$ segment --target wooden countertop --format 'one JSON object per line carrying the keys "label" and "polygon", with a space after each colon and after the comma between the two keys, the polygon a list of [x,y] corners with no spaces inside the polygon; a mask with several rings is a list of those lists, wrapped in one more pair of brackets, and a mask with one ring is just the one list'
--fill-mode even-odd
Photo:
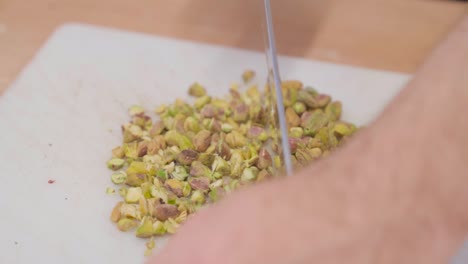
{"label": "wooden countertop", "polygon": [[[279,50],[282,54],[312,58],[334,62],[409,73],[413,72],[434,46],[467,11],[467,4],[459,2],[420,0],[389,0],[385,1],[369,0],[337,0],[333,1],[315,0],[272,0]],[[1,0],[0,5],[0,94],[11,83],[56,27],[68,22],[82,22],[148,33],[252,49],[263,50],[263,43],[258,28],[262,14],[260,8],[261,1],[245,0],[227,1],[209,0],[58,0]]]}

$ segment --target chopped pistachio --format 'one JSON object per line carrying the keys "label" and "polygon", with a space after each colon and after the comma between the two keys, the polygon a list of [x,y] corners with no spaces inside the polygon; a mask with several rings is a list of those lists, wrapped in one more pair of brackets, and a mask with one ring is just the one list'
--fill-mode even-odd
{"label": "chopped pistachio", "polygon": [[200,177],[198,178],[191,178],[189,181],[190,185],[193,190],[198,190],[205,191],[209,189],[210,183],[210,179],[206,177]]}
{"label": "chopped pistachio", "polygon": [[261,170],[264,169],[265,169],[272,165],[272,158],[270,154],[266,149],[267,148],[261,148],[259,153],[258,155],[259,157],[257,161],[257,168]]}
{"label": "chopped pistachio", "polygon": [[126,187],[121,187],[118,192],[119,192],[119,195],[123,198],[125,198],[126,195],[128,190]]}
{"label": "chopped pistachio", "polygon": [[187,117],[184,122],[184,130],[188,132],[189,131],[195,132],[195,133],[199,132],[202,128],[198,120],[195,118],[191,116],[189,117]]}
{"label": "chopped pistachio", "polygon": [[137,227],[139,222],[133,219],[125,218],[123,218],[118,221],[117,226],[120,231],[125,232],[129,231]]}
{"label": "chopped pistachio", "polygon": [[289,132],[289,136],[293,137],[294,138],[302,138],[302,137],[304,133],[304,131],[302,127],[291,127]]}
{"label": "chopped pistachio", "polygon": [[247,70],[242,74],[242,78],[245,85],[246,84],[250,83],[255,76],[256,75],[255,71],[251,70]]}
{"label": "chopped pistachio", "polygon": [[134,105],[132,106],[131,106],[129,110],[129,114],[132,116],[144,114],[145,111],[144,108],[138,105]]}
{"label": "chopped pistachio", "polygon": [[302,82],[301,82],[297,80],[285,80],[287,81],[282,81],[282,84],[281,82],[282,89],[287,89],[285,90],[291,89],[298,90],[302,89],[303,85]]}
{"label": "chopped pistachio", "polygon": [[180,164],[185,165],[190,165],[193,161],[197,160],[199,154],[195,151],[190,149],[187,149],[183,150],[178,154],[176,159]]}
{"label": "chopped pistachio", "polygon": [[205,96],[207,95],[200,97],[196,99],[194,103],[194,107],[197,109],[201,109],[206,105],[210,103],[212,98],[209,96]]}
{"label": "chopped pistachio", "polygon": [[326,106],[325,111],[326,114],[331,121],[336,121],[340,119],[342,111],[342,106],[341,102],[337,101],[331,103]]}
{"label": "chopped pistachio", "polygon": [[231,171],[231,168],[229,163],[221,157],[217,156],[214,161],[212,166],[212,170],[215,172],[219,172],[222,176],[227,175],[229,175]]}
{"label": "chopped pistachio", "polygon": [[226,133],[230,133],[233,129],[233,126],[232,125],[228,123],[225,123],[221,125],[221,130]]}
{"label": "chopped pistachio", "polygon": [[299,115],[300,115],[306,111],[307,109],[306,105],[302,102],[296,102],[292,107],[295,112]]}
{"label": "chopped pistachio", "polygon": [[[110,169],[115,170],[110,179],[115,184],[125,184],[129,186],[120,188],[119,193],[124,200],[115,206],[111,214],[111,220],[116,223],[119,229],[125,231],[136,228],[136,236],[151,239],[147,245],[149,255],[154,245],[153,235],[174,234],[180,225],[192,214],[198,211],[205,203],[218,201],[225,195],[245,185],[266,180],[284,172],[281,147],[279,142],[281,134],[274,128],[275,118],[270,98],[276,98],[268,84],[264,92],[259,91],[257,84],[251,82],[254,75],[254,71],[246,71],[243,75],[244,82],[243,89],[238,85],[231,87],[228,96],[223,98],[212,97],[206,94],[206,89],[196,82],[191,86],[188,93],[195,98],[193,105],[177,98],[172,104],[159,106],[155,111],[159,119],[154,122],[139,105],[130,108],[131,122],[122,125],[123,144],[112,150],[112,158],[107,164]],[[282,90],[289,131],[288,138],[291,148],[291,159],[295,168],[304,166],[317,159],[329,155],[330,151],[346,142],[357,129],[354,125],[340,120],[342,108],[341,102],[332,101],[330,96],[321,94],[311,87],[304,87],[300,80],[282,81]]]}
{"label": "chopped pistachio", "polygon": [[184,197],[188,197],[190,195],[192,191],[191,184],[187,182],[185,182],[183,183],[182,192]]}
{"label": "chopped pistachio", "polygon": [[125,163],[125,161],[124,159],[114,158],[110,160],[109,160],[107,164],[108,168],[115,171],[123,167]]}
{"label": "chopped pistachio", "polygon": [[242,182],[246,182],[253,181],[256,179],[259,172],[259,170],[255,167],[251,167],[244,169],[244,170],[241,177]]}
{"label": "chopped pistachio", "polygon": [[179,212],[176,206],[175,205],[165,204],[159,204],[161,205],[156,205],[154,209],[153,216],[157,218],[157,219],[161,221],[165,221],[170,218],[176,218],[179,214]]}
{"label": "chopped pistachio", "polygon": [[139,187],[132,187],[130,188],[129,188],[126,195],[125,200],[128,203],[137,203],[142,195],[142,189]]}
{"label": "chopped pistachio", "polygon": [[136,230],[136,236],[142,238],[148,238],[152,236],[153,236],[154,231],[153,230],[153,225],[152,218],[150,217],[144,217],[140,225]]}
{"label": "chopped pistachio", "polygon": [[287,121],[289,127],[295,127],[299,126],[301,122],[301,118],[298,115],[292,108],[288,107],[285,112],[286,117],[286,121]]}
{"label": "chopped pistachio", "polygon": [[157,236],[161,236],[165,234],[166,234],[166,229],[164,223],[158,220],[153,223],[153,234]]}
{"label": "chopped pistachio", "polygon": [[123,147],[119,146],[115,148],[112,151],[112,157],[115,158],[121,159],[125,157],[125,153]]}
{"label": "chopped pistachio", "polygon": [[329,121],[327,117],[323,111],[321,110],[316,110],[311,113],[307,113],[309,115],[303,114],[302,119],[301,125],[304,129],[304,134],[307,135],[312,136],[316,134],[319,130],[321,128],[327,125]]}
{"label": "chopped pistachio", "polygon": [[175,166],[175,168],[173,172],[171,174],[173,178],[180,181],[184,181],[189,175],[189,174],[186,169],[182,166]]}
{"label": "chopped pistachio", "polygon": [[182,211],[176,219],[175,217],[175,221],[179,224],[182,224],[186,222],[188,215],[187,211]]}
{"label": "chopped pistachio", "polygon": [[179,197],[185,196],[183,194],[183,182],[176,179],[167,179],[165,183],[166,188],[175,194]]}
{"label": "chopped pistachio", "polygon": [[137,174],[133,173],[127,175],[125,183],[130,186],[135,187],[142,186],[140,185],[149,180],[146,174]]}
{"label": "chopped pistachio", "polygon": [[247,139],[240,133],[236,131],[232,131],[232,132],[226,135],[225,140],[228,145],[232,148],[238,148],[243,146],[247,144]]}
{"label": "chopped pistachio", "polygon": [[347,136],[351,135],[354,131],[353,127],[345,123],[341,122],[336,122],[333,128],[333,130],[334,132],[341,136]]}
{"label": "chopped pistachio", "polygon": [[203,153],[199,155],[198,161],[199,161],[204,165],[210,167],[211,167],[214,161],[216,156],[213,154],[207,153]]}
{"label": "chopped pistachio", "polygon": [[164,222],[165,230],[166,228],[167,233],[171,234],[175,234],[177,230],[180,226],[173,218],[170,218]]}
{"label": "chopped pistachio", "polygon": [[121,216],[121,207],[123,203],[124,202],[120,202],[116,204],[111,213],[111,217],[110,218],[112,222],[116,223],[120,220]]}
{"label": "chopped pistachio", "polygon": [[202,85],[198,83],[195,83],[191,85],[189,89],[189,95],[193,96],[198,98],[206,95],[206,90]]}
{"label": "chopped pistachio", "polygon": [[106,189],[106,194],[114,194],[115,193],[115,189],[110,187],[109,187],[107,188]]}
{"label": "chopped pistachio", "polygon": [[198,204],[203,204],[205,202],[205,198],[204,193],[200,190],[196,190],[192,193],[191,197],[191,201]]}
{"label": "chopped pistachio", "polygon": [[125,182],[127,178],[127,176],[125,172],[116,172],[111,175],[111,181],[115,184],[121,184]]}
{"label": "chopped pistachio", "polygon": [[189,149],[193,149],[193,145],[191,141],[185,136],[181,134],[174,130],[170,130],[172,131],[168,131],[165,135],[165,139],[168,144],[174,146],[174,145],[179,147],[182,150]]}
{"label": "chopped pistachio", "polygon": [[191,164],[190,171],[190,175],[196,177],[209,177],[211,173],[211,170],[201,162],[199,161],[195,161]]}
{"label": "chopped pistachio", "polygon": [[132,204],[127,204],[125,203],[120,206],[120,210],[121,216],[125,217],[126,218],[131,218],[138,219],[142,216],[141,215],[136,205]]}

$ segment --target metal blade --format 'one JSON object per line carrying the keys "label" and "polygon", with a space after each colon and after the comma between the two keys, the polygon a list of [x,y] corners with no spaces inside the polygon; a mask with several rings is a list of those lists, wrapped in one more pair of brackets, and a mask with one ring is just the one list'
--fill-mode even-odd
{"label": "metal blade", "polygon": [[281,142],[284,162],[285,166],[286,174],[291,175],[293,170],[292,166],[290,145],[288,138],[288,133],[284,106],[279,69],[277,57],[274,31],[272,15],[271,10],[271,5],[269,0],[264,0],[266,23],[267,38],[266,45],[266,52],[268,64],[269,80],[269,85],[274,87],[276,98],[277,113],[281,135]]}

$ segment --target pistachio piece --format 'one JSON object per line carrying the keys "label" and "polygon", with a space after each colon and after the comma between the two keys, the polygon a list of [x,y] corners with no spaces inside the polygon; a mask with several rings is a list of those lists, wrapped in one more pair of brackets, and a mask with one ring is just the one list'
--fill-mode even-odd
{"label": "pistachio piece", "polygon": [[165,149],[166,147],[166,142],[163,135],[156,135],[147,145],[147,154],[150,155],[154,155],[158,153],[161,149]]}
{"label": "pistachio piece", "polygon": [[142,189],[139,187],[132,187],[130,188],[129,188],[126,195],[125,200],[128,203],[138,203],[140,198],[143,194],[142,193]]}
{"label": "pistachio piece", "polygon": [[177,146],[182,150],[188,149],[192,149],[194,148],[192,142],[185,136],[181,134],[174,130],[173,130],[166,132],[165,137],[166,143],[167,143],[172,146]]}
{"label": "pistachio piece", "polygon": [[127,175],[123,172],[116,172],[111,175],[111,181],[115,184],[121,184],[125,182],[127,178]]}
{"label": "pistachio piece", "polygon": [[111,213],[111,217],[110,218],[112,222],[116,223],[120,220],[121,216],[121,207],[123,203],[124,202],[120,202],[116,204]]}
{"label": "pistachio piece", "polygon": [[266,141],[268,139],[268,135],[265,130],[264,128],[257,126],[253,126],[248,130],[247,135],[247,137],[250,138],[254,139],[256,138],[262,141]]}
{"label": "pistachio piece", "polygon": [[125,153],[123,147],[119,146],[115,148],[112,151],[112,157],[114,158],[121,159],[125,157]]}
{"label": "pistachio piece", "polygon": [[192,191],[191,184],[187,183],[189,182],[184,182],[183,185],[182,189],[183,197],[188,197],[190,195]]}
{"label": "pistachio piece", "polygon": [[205,197],[203,191],[199,190],[195,190],[192,194],[190,200],[191,198],[191,201],[197,204],[203,204],[205,201]]}
{"label": "pistachio piece", "polygon": [[318,107],[322,108],[326,106],[330,103],[331,99],[332,98],[328,95],[321,94],[316,97],[317,104],[317,108]]}
{"label": "pistachio piece", "polygon": [[300,117],[297,114],[292,108],[288,107],[285,112],[286,120],[288,124],[288,127],[296,127],[300,125],[301,121]]}
{"label": "pistachio piece", "polygon": [[148,180],[148,177],[145,175],[147,174],[127,174],[125,183],[130,186],[135,187],[142,186],[140,185]]}
{"label": "pistachio piece", "polygon": [[295,138],[302,138],[302,137],[304,133],[304,131],[302,127],[291,127],[289,131],[289,136]]}
{"label": "pistachio piece", "polygon": [[221,174],[221,176],[228,175],[229,175],[231,171],[231,167],[229,163],[221,157],[217,156],[214,161],[212,165],[212,170]]}
{"label": "pistachio piece", "polygon": [[138,226],[138,222],[136,220],[127,218],[123,218],[118,221],[117,226],[120,231],[125,232],[129,231],[137,227]]}
{"label": "pistachio piece", "polygon": [[161,120],[160,120],[153,124],[153,125],[150,131],[149,130],[149,135],[153,138],[158,135],[161,135],[165,129],[165,125],[163,121]]}
{"label": "pistachio piece", "polygon": [[247,144],[247,140],[243,135],[236,131],[232,131],[232,132],[226,135],[225,140],[228,145],[232,148],[238,148],[246,145]]}
{"label": "pistachio piece", "polygon": [[198,160],[199,161],[204,165],[210,167],[211,167],[214,161],[216,156],[213,154],[207,153],[203,153],[199,155]]}
{"label": "pistachio piece", "polygon": [[161,205],[156,205],[154,209],[153,216],[157,218],[157,219],[161,221],[165,221],[169,219],[170,218],[174,218],[178,216],[179,214],[179,212],[176,206],[175,205],[165,204],[159,204]]}
{"label": "pistachio piece", "polygon": [[110,187],[106,188],[106,194],[114,194],[115,193],[115,189],[114,189]]}
{"label": "pistachio piece", "polygon": [[195,83],[191,85],[188,92],[190,96],[196,97],[198,98],[206,95],[206,90],[202,85],[198,83]]}
{"label": "pistachio piece", "polygon": [[250,168],[245,168],[242,174],[241,179],[242,182],[248,182],[256,180],[257,176],[259,172],[259,170],[255,167],[248,167]]}
{"label": "pistachio piece", "polygon": [[184,130],[188,132],[189,131],[195,132],[196,133],[200,131],[202,127],[201,126],[198,120],[191,116],[185,119],[183,126],[184,126]]}
{"label": "pistachio piece", "polygon": [[327,105],[326,109],[325,107],[325,112],[328,118],[332,121],[336,121],[340,119],[342,111],[342,104],[338,100]]}
{"label": "pistachio piece", "polygon": [[146,155],[148,150],[148,146],[149,142],[147,141],[142,141],[138,143],[137,148],[137,155],[138,157],[142,157]]}
{"label": "pistachio piece", "polygon": [[295,112],[299,115],[300,115],[306,111],[307,109],[306,105],[302,102],[296,102],[292,107]]}
{"label": "pistachio piece", "polygon": [[287,81],[282,81],[281,85],[282,89],[289,90],[289,89],[298,90],[302,89],[303,85],[302,82],[301,82],[297,80],[285,80]]}
{"label": "pistachio piece", "polygon": [[132,204],[125,204],[125,203],[120,206],[120,212],[122,217],[129,218],[139,219],[141,216],[141,215],[136,205]]}
{"label": "pistachio piece", "polygon": [[165,226],[163,222],[156,220],[153,224],[153,234],[157,236],[161,236],[165,234],[166,234],[166,230]]}
{"label": "pistachio piece", "polygon": [[185,223],[188,217],[188,215],[187,211],[181,211],[181,212],[177,218],[175,218],[175,220],[178,224],[182,224]]}
{"label": "pistachio piece", "polygon": [[124,143],[129,143],[134,141],[142,137],[143,135],[143,131],[140,126],[135,125],[131,125],[124,129],[124,136],[123,134],[124,139]]}
{"label": "pistachio piece", "polygon": [[233,126],[231,124],[227,123],[223,123],[221,126],[221,130],[226,133],[230,133],[233,129]]}
{"label": "pistachio piece", "polygon": [[182,150],[178,155],[176,159],[180,164],[185,165],[190,165],[193,161],[197,160],[198,156],[198,152],[195,151],[190,149],[184,149],[186,150]]}
{"label": "pistachio piece", "polygon": [[194,103],[194,107],[197,109],[201,109],[206,105],[210,103],[212,98],[209,96],[205,95],[205,96],[200,97],[196,99]]}
{"label": "pistachio piece", "polygon": [[211,170],[201,162],[199,161],[194,161],[191,166],[190,169],[190,175],[196,177],[209,177],[211,173]]}
{"label": "pistachio piece", "polygon": [[325,114],[322,110],[316,110],[312,112],[311,113],[307,112],[303,114],[302,119],[301,125],[304,129],[304,134],[307,135],[312,136],[316,134],[319,130],[320,128],[324,127],[328,124],[329,120]]}
{"label": "pistachio piece", "polygon": [[189,174],[186,169],[182,166],[175,166],[175,168],[173,172],[171,173],[173,178],[180,181],[184,181],[189,175]]}
{"label": "pistachio piece", "polygon": [[192,189],[195,190],[207,191],[209,189],[210,183],[210,179],[206,177],[201,177],[197,178],[190,178],[189,183]]}
{"label": "pistachio piece", "polygon": [[123,167],[125,163],[125,160],[117,158],[113,158],[107,162],[107,165],[109,169],[114,170],[114,171],[119,169]]}
{"label": "pistachio piece", "polygon": [[242,75],[242,77],[244,84],[247,84],[252,81],[256,74],[255,71],[251,70],[246,70]]}
{"label": "pistachio piece", "polygon": [[355,128],[343,122],[338,122],[334,124],[333,131],[340,136],[348,136],[352,134],[354,132]]}
{"label": "pistachio piece", "polygon": [[308,92],[305,90],[300,90],[299,92],[298,90],[297,99],[298,101],[304,103],[307,107],[312,108],[318,108],[319,106],[319,105],[316,98]]}
{"label": "pistachio piece", "polygon": [[136,234],[137,237],[142,238],[147,238],[152,237],[154,233],[153,226],[153,222],[151,217],[144,217],[140,225],[137,229],[135,234]]}
{"label": "pistachio piece", "polygon": [[210,145],[211,139],[211,132],[207,130],[200,130],[193,139],[193,144],[195,148],[195,150],[199,152],[203,152],[207,150]]}
{"label": "pistachio piece", "polygon": [[179,197],[183,197],[183,183],[180,181],[176,179],[167,179],[165,183],[166,188],[172,192]]}
{"label": "pistachio piece", "polygon": [[166,228],[167,233],[171,234],[175,234],[180,226],[173,218],[170,218],[164,222],[165,230]]}
{"label": "pistachio piece", "polygon": [[144,114],[145,111],[144,108],[138,105],[134,105],[130,107],[129,112],[130,116],[134,116]]}
{"label": "pistachio piece", "polygon": [[258,155],[259,157],[257,161],[257,168],[261,170],[265,169],[272,165],[272,158],[270,154],[266,149],[267,148],[261,148],[259,153]]}

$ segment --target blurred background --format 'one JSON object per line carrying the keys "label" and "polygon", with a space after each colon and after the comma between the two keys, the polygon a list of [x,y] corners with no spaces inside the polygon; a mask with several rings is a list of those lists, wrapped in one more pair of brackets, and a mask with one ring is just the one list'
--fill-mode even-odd
{"label": "blurred background", "polygon": [[[320,0],[272,0],[279,50],[281,54],[407,73],[412,73],[438,41],[442,38],[467,10],[467,1],[433,0]],[[260,21],[263,18],[259,3],[263,1],[243,0],[228,1],[210,0],[98,0],[0,0],[0,94],[13,81],[18,73],[38,50],[54,29],[65,23],[72,22],[88,23],[127,30],[250,49],[263,50]]]}

